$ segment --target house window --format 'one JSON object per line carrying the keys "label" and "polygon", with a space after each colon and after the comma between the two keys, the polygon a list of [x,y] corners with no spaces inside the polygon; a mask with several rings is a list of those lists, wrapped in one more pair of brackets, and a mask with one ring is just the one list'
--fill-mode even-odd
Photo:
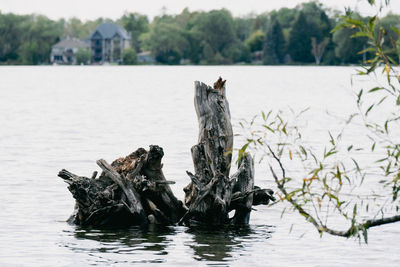
{"label": "house window", "polygon": [[54,55],[53,59],[55,60],[53,61],[62,61],[63,59],[64,58],[60,55]]}

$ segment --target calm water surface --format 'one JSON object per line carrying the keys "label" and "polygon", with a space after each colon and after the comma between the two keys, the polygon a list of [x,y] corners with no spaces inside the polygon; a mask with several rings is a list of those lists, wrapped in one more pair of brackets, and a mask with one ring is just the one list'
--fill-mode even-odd
{"label": "calm water surface", "polygon": [[[297,214],[287,214],[281,219],[282,204],[269,207],[260,206],[253,212],[249,226],[240,228],[226,227],[219,229],[176,227],[151,227],[144,229],[89,229],[68,225],[65,221],[73,209],[74,201],[65,184],[57,176],[58,170],[65,168],[77,174],[88,176],[97,168],[95,160],[103,158],[109,161],[151,144],[158,144],[164,148],[164,172],[167,179],[176,181],[173,190],[179,198],[183,198],[182,188],[190,181],[184,171],[193,170],[189,148],[197,141],[197,122],[193,104],[193,81],[200,80],[210,84],[220,75],[228,80],[227,93],[234,124],[243,118],[248,119],[262,110],[292,108],[299,110],[311,106],[309,117],[313,122],[310,129],[315,143],[321,142],[329,127],[335,127],[334,123],[326,118],[325,110],[349,114],[354,110],[354,97],[349,83],[354,69],[350,67],[150,67],[0,67],[0,266],[21,266],[139,265],[194,266],[198,265],[235,266],[399,266],[400,254],[400,231],[398,223],[370,230],[369,245],[361,244],[356,241],[326,235],[320,238],[317,232]],[[274,188],[273,181],[263,166],[256,166],[256,185]]]}

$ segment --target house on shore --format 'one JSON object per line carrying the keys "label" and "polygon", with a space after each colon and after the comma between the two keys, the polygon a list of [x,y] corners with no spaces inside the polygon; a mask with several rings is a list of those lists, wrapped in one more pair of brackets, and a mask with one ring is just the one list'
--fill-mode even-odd
{"label": "house on shore", "polygon": [[130,34],[121,26],[114,23],[102,23],[91,33],[89,37],[90,43],[90,47],[92,55],[92,63],[102,64],[106,62],[114,62],[118,63],[122,61],[122,51],[130,46]]}
{"label": "house on shore", "polygon": [[89,49],[89,44],[85,42],[75,38],[71,38],[67,37],[67,38],[53,45],[51,51],[50,58],[50,62],[54,64],[76,64],[76,59],[75,55],[79,49]]}

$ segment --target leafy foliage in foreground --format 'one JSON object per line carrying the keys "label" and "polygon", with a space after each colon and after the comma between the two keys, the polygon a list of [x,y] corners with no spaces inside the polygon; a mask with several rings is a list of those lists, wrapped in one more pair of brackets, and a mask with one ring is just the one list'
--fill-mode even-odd
{"label": "leafy foliage in foreground", "polygon": [[[376,87],[360,89],[356,95],[356,106],[358,111],[344,119],[340,130],[335,129],[327,133],[328,139],[323,149],[311,145],[302,132],[302,127],[298,123],[305,110],[286,119],[284,111],[263,113],[249,122],[242,125],[244,129],[248,129],[247,142],[239,151],[239,157],[245,154],[248,149],[260,155],[260,162],[268,159],[271,173],[279,190],[280,200],[290,203],[293,210],[297,211],[316,227],[320,234],[326,232],[333,235],[362,238],[368,243],[368,228],[400,221],[400,138],[400,77],[397,67],[400,61],[400,43],[398,39],[400,32],[398,28],[392,26],[390,36],[377,15],[365,20],[348,11],[334,30],[336,33],[341,30],[350,32],[353,39],[364,38],[367,45],[359,54],[368,53],[372,55],[358,71],[358,75],[365,76],[375,80]],[[357,132],[363,132],[365,136],[358,136],[355,140],[348,132],[349,127],[363,127]]]}

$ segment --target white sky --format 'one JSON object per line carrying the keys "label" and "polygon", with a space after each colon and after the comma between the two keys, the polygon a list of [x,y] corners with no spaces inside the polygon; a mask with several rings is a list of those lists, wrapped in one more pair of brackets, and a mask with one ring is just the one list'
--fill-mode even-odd
{"label": "white sky", "polygon": [[[162,7],[165,6],[167,13],[174,14],[180,13],[184,7],[188,7],[190,11],[199,10],[206,10],[225,8],[229,9],[235,16],[239,16],[248,14],[252,12],[259,14],[263,12],[283,7],[287,7],[291,8],[302,2],[306,2],[308,0],[138,0],[114,0],[110,1],[98,0],[0,0],[0,11],[3,13],[13,12],[19,14],[30,14],[32,13],[43,14],[53,19],[64,18],[77,17],[84,20],[89,19],[94,19],[100,17],[105,17],[114,19],[121,17],[125,11],[132,12],[137,12],[148,15],[151,18],[157,15],[161,14]],[[343,11],[345,6],[349,6],[356,9],[364,15],[375,14],[373,10],[367,3],[367,0],[319,0],[326,6],[331,7]],[[389,9],[387,8],[385,13],[390,9],[394,13],[400,14],[400,0],[391,0],[391,5]]]}

